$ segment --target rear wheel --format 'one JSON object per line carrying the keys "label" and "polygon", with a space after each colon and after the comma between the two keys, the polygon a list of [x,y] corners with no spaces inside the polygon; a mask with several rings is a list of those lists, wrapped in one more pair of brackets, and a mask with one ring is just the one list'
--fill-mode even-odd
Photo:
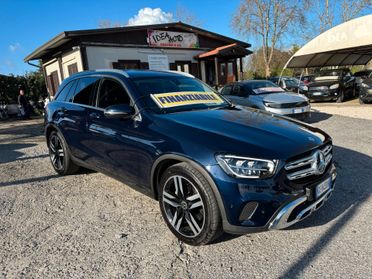
{"label": "rear wheel", "polygon": [[60,133],[56,131],[52,131],[50,135],[48,141],[49,153],[51,162],[53,167],[57,173],[61,175],[65,175],[72,174],[78,171],[79,167],[72,162],[70,153],[64,140]]}
{"label": "rear wheel", "polygon": [[159,203],[162,215],[167,225],[175,236],[184,242],[190,245],[202,245],[210,242],[220,235],[222,231],[220,214],[216,199],[210,185],[202,174],[187,163],[181,163],[170,167],[166,170],[161,179],[159,187]]}

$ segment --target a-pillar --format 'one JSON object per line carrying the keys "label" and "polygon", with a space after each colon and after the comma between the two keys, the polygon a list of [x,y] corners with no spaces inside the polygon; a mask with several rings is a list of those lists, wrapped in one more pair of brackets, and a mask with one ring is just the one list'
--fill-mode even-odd
{"label": "a-pillar", "polygon": [[214,59],[215,65],[215,77],[216,85],[219,86],[219,78],[218,63],[218,58],[217,55]]}

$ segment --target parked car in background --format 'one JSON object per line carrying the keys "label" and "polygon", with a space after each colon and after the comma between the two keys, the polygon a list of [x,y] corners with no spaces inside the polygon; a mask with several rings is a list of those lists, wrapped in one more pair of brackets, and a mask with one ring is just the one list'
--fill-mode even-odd
{"label": "parked car in background", "polygon": [[355,79],[349,69],[330,69],[328,70],[323,70],[318,73],[315,78],[314,81],[308,84],[308,90],[307,97],[312,101],[332,101],[343,102],[347,98],[351,98],[356,96],[355,85]]}
{"label": "parked car in background", "polygon": [[6,108],[7,108],[7,113],[9,117],[16,117],[20,115],[20,110],[18,104],[14,102],[10,102],[12,103],[8,104]]}
{"label": "parked car in background", "polygon": [[280,86],[282,88],[288,91],[294,92],[295,93],[306,94],[308,89],[306,85],[303,82],[296,78],[292,77],[270,77],[269,80]]}
{"label": "parked car in background", "polygon": [[370,73],[368,77],[362,80],[359,87],[359,102],[362,104],[367,103],[371,103],[372,101],[372,73]]}
{"label": "parked car in background", "polygon": [[314,80],[315,76],[313,75],[304,75],[306,76],[298,77],[298,79],[299,79],[306,85],[310,83]]}
{"label": "parked car in background", "polygon": [[364,80],[368,78],[368,77],[372,77],[372,69],[368,70],[365,70],[354,73],[355,81],[355,88],[358,94],[359,94],[360,88],[360,86],[363,81]]}
{"label": "parked car in background", "polygon": [[238,82],[226,85],[220,93],[226,97],[234,103],[240,105],[256,108],[278,114],[290,116],[303,119],[310,115],[310,105],[306,96],[301,95],[286,91],[272,82],[267,80],[250,80],[246,81]]}
{"label": "parked car in background", "polygon": [[52,166],[59,175],[73,174],[82,166],[105,173],[158,200],[163,219],[174,235],[187,244],[200,245],[211,242],[224,231],[239,234],[285,228],[302,220],[321,207],[333,192],[337,175],[333,160],[333,147],[331,137],[318,128],[286,118],[261,111],[235,106],[197,79],[174,73],[133,70],[124,71],[112,70],[79,72],[64,80],[55,99],[46,106],[45,125],[46,139]]}

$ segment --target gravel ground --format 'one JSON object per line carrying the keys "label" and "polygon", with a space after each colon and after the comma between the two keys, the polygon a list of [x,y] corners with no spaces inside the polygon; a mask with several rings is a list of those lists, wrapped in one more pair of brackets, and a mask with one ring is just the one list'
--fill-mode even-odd
{"label": "gravel ground", "polygon": [[351,117],[356,118],[360,118],[370,120],[372,120],[372,104],[366,104],[360,105],[358,99],[352,99],[354,100],[349,100],[343,103],[335,103],[337,102],[332,103],[326,102],[328,103],[312,103],[311,106],[314,111],[336,115]]}
{"label": "gravel ground", "polygon": [[201,247],[191,247],[178,242],[167,228],[161,217],[157,202],[102,174],[86,171],[73,176],[57,177],[50,164],[41,130],[41,120],[22,122],[0,122],[0,278],[212,278],[372,278],[372,236],[371,232],[372,200],[372,121],[314,112],[311,123],[329,132],[334,139],[335,159],[339,174],[335,192],[326,205],[312,216],[288,229],[241,236],[225,236],[216,243]]}

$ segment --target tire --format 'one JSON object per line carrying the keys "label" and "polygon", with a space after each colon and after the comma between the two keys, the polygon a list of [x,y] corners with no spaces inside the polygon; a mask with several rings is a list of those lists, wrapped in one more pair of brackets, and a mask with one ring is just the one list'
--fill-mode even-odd
{"label": "tire", "polygon": [[168,168],[164,173],[161,178],[159,186],[159,204],[162,215],[168,227],[176,237],[185,243],[194,246],[207,244],[219,237],[222,233],[220,211],[215,197],[211,187],[204,176],[198,171],[190,165],[186,163],[179,163]]}
{"label": "tire", "polygon": [[63,175],[67,175],[75,173],[79,170],[79,166],[78,166],[71,160],[71,156],[67,147],[67,145],[62,135],[56,131],[52,131],[48,139],[49,156],[53,167],[58,174]]}
{"label": "tire", "polygon": [[345,92],[341,91],[339,96],[338,97],[336,101],[338,103],[342,103],[344,100],[344,93]]}

